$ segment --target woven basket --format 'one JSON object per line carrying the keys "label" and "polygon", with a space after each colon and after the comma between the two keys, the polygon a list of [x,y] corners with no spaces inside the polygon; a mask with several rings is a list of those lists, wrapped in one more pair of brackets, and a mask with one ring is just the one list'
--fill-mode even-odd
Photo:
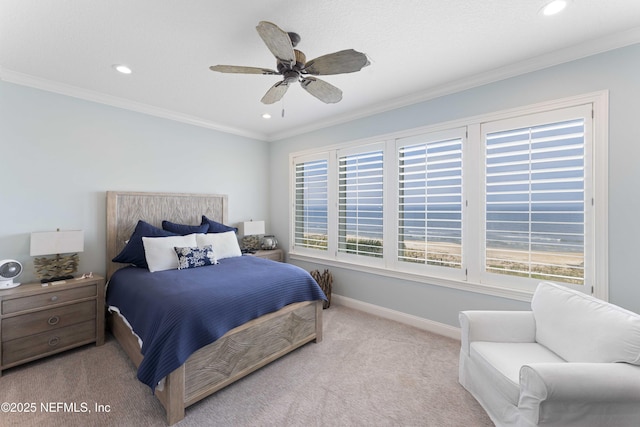
{"label": "woven basket", "polygon": [[332,287],[333,278],[329,270],[324,270],[324,272],[320,274],[319,270],[314,270],[310,272],[311,276],[315,279],[318,284],[327,297],[327,301],[323,301],[323,309],[330,308]]}

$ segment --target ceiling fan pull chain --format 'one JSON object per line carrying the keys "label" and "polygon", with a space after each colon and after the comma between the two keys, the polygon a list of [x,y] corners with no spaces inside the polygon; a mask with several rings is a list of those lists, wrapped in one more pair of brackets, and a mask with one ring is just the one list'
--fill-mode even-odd
{"label": "ceiling fan pull chain", "polygon": [[281,117],[284,118],[285,114],[284,100],[281,100],[282,106]]}

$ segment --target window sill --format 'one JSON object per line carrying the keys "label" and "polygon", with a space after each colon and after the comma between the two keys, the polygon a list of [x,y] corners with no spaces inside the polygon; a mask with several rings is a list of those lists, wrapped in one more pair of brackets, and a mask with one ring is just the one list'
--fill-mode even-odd
{"label": "window sill", "polygon": [[289,259],[321,264],[327,266],[342,268],[410,281],[460,290],[510,299],[520,301],[530,302],[533,294],[531,291],[513,289],[502,287],[443,278],[399,271],[386,268],[360,264],[327,258],[314,256],[292,252],[289,252]]}

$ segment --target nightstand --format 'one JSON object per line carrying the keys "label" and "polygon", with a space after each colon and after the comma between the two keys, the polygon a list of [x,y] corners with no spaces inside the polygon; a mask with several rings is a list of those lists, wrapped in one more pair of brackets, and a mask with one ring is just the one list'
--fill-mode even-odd
{"label": "nightstand", "polygon": [[0,376],[2,370],[89,343],[95,342],[97,346],[104,344],[104,278],[94,274],[93,278],[67,280],[65,284],[43,286],[39,283],[24,284],[15,288],[0,291]]}
{"label": "nightstand", "polygon": [[252,254],[246,254],[249,255],[269,259],[280,262],[284,262],[284,254],[282,249],[275,249],[271,250],[259,250]]}

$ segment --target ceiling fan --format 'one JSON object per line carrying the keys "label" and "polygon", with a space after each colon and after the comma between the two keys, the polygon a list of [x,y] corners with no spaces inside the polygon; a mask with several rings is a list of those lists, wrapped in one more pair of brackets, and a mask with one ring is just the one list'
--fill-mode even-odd
{"label": "ceiling fan", "polygon": [[307,61],[304,53],[294,48],[300,40],[300,36],[292,32],[287,33],[271,22],[261,21],[256,28],[258,33],[277,60],[277,70],[255,67],[224,65],[211,66],[210,70],[225,73],[255,74],[272,75],[282,75],[283,79],[272,86],[266,93],[260,101],[265,104],[271,104],[280,100],[292,83],[299,82],[306,91],[324,103],[338,103],[342,98],[342,91],[336,87],[324,81],[310,76],[325,75],[331,75],[355,72],[370,64],[366,55],[351,49],[344,50],[329,54]]}

